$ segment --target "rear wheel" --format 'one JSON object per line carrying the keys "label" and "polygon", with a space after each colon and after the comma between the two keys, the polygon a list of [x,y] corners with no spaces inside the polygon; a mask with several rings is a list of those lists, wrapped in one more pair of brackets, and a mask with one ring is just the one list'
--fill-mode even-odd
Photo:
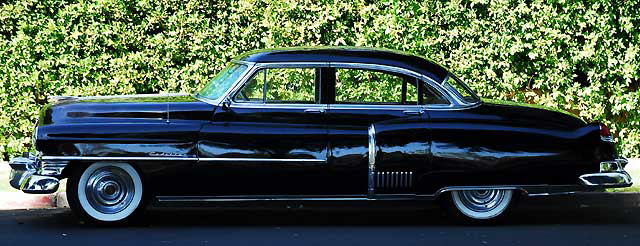
{"label": "rear wheel", "polygon": [[79,169],[74,172],[69,179],[67,186],[67,191],[69,204],[74,213],[84,220],[91,222],[108,223],[121,222],[131,218],[143,209],[143,186],[141,177],[135,169],[130,165],[126,163],[120,163],[100,162],[92,164],[84,169]]}
{"label": "rear wheel", "polygon": [[517,193],[509,189],[492,189],[482,190],[469,190],[451,191],[447,200],[449,211],[456,217],[464,222],[479,223],[491,223],[499,220],[506,216],[506,215],[513,206],[514,202],[517,198]]}

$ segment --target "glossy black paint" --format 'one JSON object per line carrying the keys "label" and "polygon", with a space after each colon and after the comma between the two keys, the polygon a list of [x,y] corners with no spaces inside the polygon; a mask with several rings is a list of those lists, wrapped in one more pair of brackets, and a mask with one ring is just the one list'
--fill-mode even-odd
{"label": "glossy black paint", "polygon": [[[133,97],[125,97],[71,101],[47,106],[39,122],[36,145],[38,150],[45,156],[150,157],[168,154],[184,157],[197,157],[196,143],[202,125],[211,121],[215,107],[200,101],[191,96],[158,96],[141,98]],[[194,172],[194,161],[172,161],[168,162],[148,161],[138,161],[136,164],[148,181],[153,190],[157,190],[159,195],[166,191],[170,194],[190,189],[189,179]],[[70,164],[86,165],[92,162],[77,161]],[[176,182],[166,182],[171,179]]]}
{"label": "glossy black paint", "polygon": [[[545,109],[488,101],[471,107],[452,109],[427,109],[417,105],[407,105],[399,107],[361,107],[332,104],[334,76],[324,76],[319,104],[303,105],[244,105],[231,102],[224,107],[189,96],[124,97],[74,100],[46,106],[42,113],[37,134],[37,149],[45,156],[132,157],[159,157],[192,158],[161,161],[132,161],[145,178],[150,192],[157,196],[283,195],[367,195],[369,163],[369,126],[375,127],[375,172],[413,172],[413,178],[410,187],[376,187],[375,194],[432,194],[442,187],[468,185],[577,185],[579,175],[598,171],[598,162],[617,158],[614,146],[600,139],[598,125],[586,123],[570,115]],[[439,82],[448,74],[441,67],[420,58],[382,50],[324,48],[316,50],[309,49],[269,51],[244,55],[238,60],[253,62],[318,62],[333,61],[380,64],[405,68],[424,74]],[[256,161],[251,158],[282,159],[303,159],[299,161]],[[86,165],[95,161],[73,161],[71,165]],[[232,160],[209,159],[205,158],[243,158]],[[423,112],[407,115],[406,111]]]}
{"label": "glossy black paint", "polygon": [[[332,188],[339,192],[351,194],[366,194],[368,182],[368,131],[372,124],[376,132],[377,153],[376,158],[376,172],[391,172],[395,171],[414,172],[418,169],[430,168],[427,165],[427,154],[429,150],[429,135],[426,118],[422,115],[406,115],[403,111],[420,110],[417,106],[409,105],[392,109],[386,108],[368,110],[356,107],[345,108],[342,104],[329,109],[327,116],[327,123],[329,131],[329,143],[331,147],[331,159],[330,163],[332,171]],[[400,188],[376,187],[376,193],[414,193],[414,188]]]}
{"label": "glossy black paint", "polygon": [[541,109],[490,103],[485,103],[476,107],[464,110],[446,111],[428,111],[431,134],[431,156],[430,160],[431,172],[423,172],[419,178],[421,193],[432,193],[444,186],[450,186],[514,184],[521,185],[546,184],[550,185],[577,184],[579,174],[598,172],[599,161],[611,160],[615,158],[612,144],[601,141],[599,134],[599,126],[594,124],[588,125],[577,119],[561,113]]}
{"label": "glossy black paint", "polygon": [[[197,180],[201,180],[211,188],[205,191],[209,195],[235,195],[239,194],[256,195],[283,194],[289,195],[314,194],[312,195],[333,194],[325,186],[331,178],[326,160],[328,156],[327,143],[327,130],[324,123],[323,114],[304,112],[310,109],[320,110],[322,105],[300,105],[285,108],[275,107],[267,107],[263,104],[242,106],[232,105],[226,110],[217,110],[212,122],[205,124],[201,131],[198,144],[199,158],[245,158],[250,160],[221,161],[217,160],[209,161],[201,160],[198,164]],[[263,159],[302,159],[299,161],[259,161],[251,160],[256,158]]]}

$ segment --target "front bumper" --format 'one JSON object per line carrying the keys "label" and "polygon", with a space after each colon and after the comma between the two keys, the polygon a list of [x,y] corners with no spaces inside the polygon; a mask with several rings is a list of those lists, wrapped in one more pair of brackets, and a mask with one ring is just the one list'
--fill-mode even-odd
{"label": "front bumper", "polygon": [[608,161],[600,163],[600,172],[581,175],[579,179],[582,185],[585,186],[595,188],[615,188],[628,187],[632,185],[632,180],[630,176],[624,169],[628,162],[626,159],[622,158],[623,159],[617,159],[613,161]]}
{"label": "front bumper", "polygon": [[34,156],[29,154],[22,157],[12,158],[9,163],[12,169],[10,173],[9,183],[13,188],[21,190],[26,193],[35,194],[46,194],[56,192],[60,182],[58,178],[50,176],[41,175],[42,172],[38,161]]}

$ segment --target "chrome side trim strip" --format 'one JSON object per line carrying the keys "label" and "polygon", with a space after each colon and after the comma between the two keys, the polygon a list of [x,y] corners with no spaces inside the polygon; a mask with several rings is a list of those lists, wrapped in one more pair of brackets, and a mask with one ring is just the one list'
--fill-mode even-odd
{"label": "chrome side trim strip", "polygon": [[48,98],[54,103],[65,101],[84,100],[107,99],[131,98],[145,98],[161,96],[171,97],[176,96],[189,96],[189,94],[179,93],[164,93],[162,94],[138,94],[122,95],[100,96],[88,96],[84,97],[72,96],[49,96]]}
{"label": "chrome side trim strip", "polygon": [[541,197],[546,196],[563,195],[569,195],[578,193],[578,191],[568,191],[564,192],[556,192],[538,193],[528,193],[527,196],[532,197]]}
{"label": "chrome side trim strip", "polygon": [[222,201],[226,202],[241,201],[294,201],[298,200],[317,201],[331,201],[338,200],[342,201],[347,200],[367,200],[368,198],[363,195],[329,195],[325,196],[289,195],[257,195],[255,196],[157,196],[156,199],[160,202],[217,202]]}
{"label": "chrome side trim strip", "polygon": [[46,161],[57,160],[65,160],[98,161],[244,161],[271,162],[326,162],[326,159],[287,159],[265,158],[208,158],[186,157],[125,157],[127,156],[119,157],[109,157],[87,156],[41,156],[42,160]]}
{"label": "chrome side trim strip", "polygon": [[202,161],[240,161],[244,162],[248,161],[265,162],[326,162],[326,160],[324,159],[282,159],[260,158],[200,158],[197,160]]}
{"label": "chrome side trim strip", "polygon": [[589,190],[580,189],[580,187],[584,188],[584,186],[576,185],[497,185],[493,186],[458,186],[444,187],[432,194],[418,194],[410,193],[388,194],[379,194],[372,196],[368,194],[358,195],[252,195],[210,196],[157,196],[156,199],[160,202],[232,202],[237,201],[241,202],[262,201],[358,201],[395,200],[431,200],[435,199],[444,192],[467,190],[486,190],[490,189],[507,190],[518,190],[527,196],[544,196],[555,195],[572,194]]}
{"label": "chrome side trim strip", "polygon": [[367,193],[369,198],[373,198],[375,195],[375,163],[377,154],[376,137],[376,133],[374,125],[370,125],[368,132],[368,187],[368,191]]}
{"label": "chrome side trim strip", "polygon": [[526,190],[521,187],[517,186],[452,186],[450,187],[445,187],[438,190],[433,194],[424,194],[416,195],[416,198],[436,198],[445,192],[455,191],[474,190],[495,190],[493,189],[502,190],[520,190],[524,192],[525,194],[529,194]]}
{"label": "chrome side trim strip", "polygon": [[110,157],[88,156],[42,156],[41,159],[45,161],[50,160],[69,160],[92,161],[134,161],[138,160],[145,161],[149,160],[150,161],[196,161],[199,159],[196,157],[123,157]]}

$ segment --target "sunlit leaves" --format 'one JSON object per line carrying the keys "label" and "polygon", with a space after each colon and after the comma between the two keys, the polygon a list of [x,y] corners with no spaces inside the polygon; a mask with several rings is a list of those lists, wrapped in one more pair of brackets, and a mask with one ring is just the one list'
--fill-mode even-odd
{"label": "sunlit leaves", "polygon": [[[398,49],[429,58],[448,67],[484,97],[534,103],[563,109],[579,115],[589,121],[604,121],[618,136],[622,156],[640,156],[640,90],[640,18],[638,1],[523,1],[501,0],[408,1],[392,0],[379,1],[245,0],[238,1],[178,0],[11,0],[0,3],[0,153],[16,154],[30,146],[30,136],[37,114],[49,95],[102,95],[167,92],[192,92],[202,87],[235,56],[248,50],[286,46],[351,45]],[[397,93],[391,88],[385,93]]]}

